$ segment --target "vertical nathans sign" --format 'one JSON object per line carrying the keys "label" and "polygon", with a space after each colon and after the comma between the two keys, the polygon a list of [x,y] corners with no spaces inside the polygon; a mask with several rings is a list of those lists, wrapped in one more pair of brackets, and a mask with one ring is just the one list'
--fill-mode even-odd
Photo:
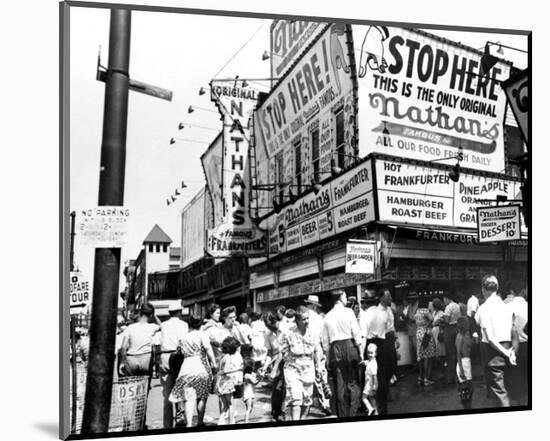
{"label": "vertical nathans sign", "polygon": [[214,257],[246,256],[248,257],[265,255],[267,248],[267,236],[253,224],[249,215],[249,192],[250,178],[247,163],[250,138],[250,124],[252,113],[257,102],[257,91],[249,87],[238,87],[237,82],[217,81],[212,81],[210,85],[211,89],[211,99],[217,106],[223,119],[222,150],[222,176],[221,195],[223,202],[223,210],[222,223],[207,232],[207,252]]}
{"label": "vertical nathans sign", "polygon": [[354,39],[359,56],[358,68],[359,84],[359,126],[361,155],[376,152],[424,160],[430,160],[456,155],[461,147],[464,153],[463,167],[500,173],[504,168],[504,148],[503,125],[506,102],[506,96],[499,83],[509,77],[510,64],[499,62],[492,68],[487,76],[481,76],[481,53],[422,32],[382,26],[354,26]]}

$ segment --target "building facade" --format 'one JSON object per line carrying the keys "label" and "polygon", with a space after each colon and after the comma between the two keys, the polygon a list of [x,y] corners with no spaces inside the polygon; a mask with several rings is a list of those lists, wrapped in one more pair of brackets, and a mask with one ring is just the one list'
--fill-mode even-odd
{"label": "building facade", "polygon": [[[479,244],[477,236],[477,207],[496,205],[498,200],[522,204],[523,181],[512,159],[526,152],[500,84],[507,79],[514,66],[502,59],[487,73],[480,72],[482,52],[421,31],[388,27],[329,25],[295,52],[295,60],[259,106],[255,115],[256,181],[271,190],[259,192],[251,209],[260,225],[269,234],[269,252],[266,258],[250,259],[250,285],[256,309],[268,310],[280,303],[290,306],[300,305],[308,294],[318,294],[325,310],[329,309],[328,291],[339,287],[360,298],[387,287],[398,301],[412,291],[434,296],[449,292],[468,296],[478,291],[481,276],[495,272],[502,282],[525,287],[528,277],[527,229],[521,220],[522,241]],[[376,271],[370,275],[345,273],[346,245],[351,240],[368,240],[376,243]]]}

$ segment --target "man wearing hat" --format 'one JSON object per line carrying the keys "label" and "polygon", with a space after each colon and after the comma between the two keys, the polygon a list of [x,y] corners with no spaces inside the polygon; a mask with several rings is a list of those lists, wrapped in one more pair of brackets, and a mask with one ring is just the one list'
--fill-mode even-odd
{"label": "man wearing hat", "polygon": [[305,301],[306,307],[310,310],[309,319],[309,326],[312,331],[317,334],[320,339],[321,335],[323,326],[323,319],[318,311],[321,307],[318,295],[308,295]]}
{"label": "man wearing hat", "polygon": [[163,393],[163,424],[164,428],[173,428],[173,409],[172,404],[168,399],[178,374],[178,372],[174,372],[170,367],[170,357],[175,356],[179,341],[188,331],[188,326],[186,322],[181,319],[182,307],[180,301],[174,301],[169,306],[168,310],[170,318],[161,324],[161,337],[160,341],[161,351],[159,369],[160,377]]}
{"label": "man wearing hat", "polygon": [[[328,391],[328,376],[326,368],[326,359],[325,354],[328,348],[324,348],[320,356],[320,370],[319,368],[320,377],[315,378],[314,389],[314,394],[318,397],[321,407],[325,413],[331,413],[330,406],[330,401],[325,391]],[[321,307],[318,295],[310,295],[305,299],[306,306],[309,310],[309,327],[311,331],[320,344],[322,344],[321,339],[324,321],[323,317],[317,312]]]}

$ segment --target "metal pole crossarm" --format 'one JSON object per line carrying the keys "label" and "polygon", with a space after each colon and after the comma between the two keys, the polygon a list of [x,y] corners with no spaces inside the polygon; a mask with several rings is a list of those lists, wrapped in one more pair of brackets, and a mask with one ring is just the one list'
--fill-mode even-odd
{"label": "metal pole crossarm", "polygon": [[[137,80],[129,79],[129,89],[133,91],[151,96],[162,99],[168,101],[172,101],[173,93],[172,91],[156,86],[151,85]],[[102,82],[106,82],[106,78],[113,73],[119,73],[128,76],[127,72],[118,71],[111,69],[105,70],[98,70],[97,76],[97,80]]]}

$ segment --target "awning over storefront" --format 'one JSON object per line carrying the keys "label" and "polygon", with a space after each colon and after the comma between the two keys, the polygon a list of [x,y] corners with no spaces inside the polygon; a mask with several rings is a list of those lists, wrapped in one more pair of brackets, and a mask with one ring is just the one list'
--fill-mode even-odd
{"label": "awning over storefront", "polygon": [[337,275],[327,276],[322,279],[317,279],[301,282],[286,286],[264,290],[258,290],[256,294],[256,303],[262,303],[276,301],[282,299],[313,294],[317,294],[321,292],[348,287],[364,283],[372,282],[376,281],[375,277],[371,275],[357,274],[348,274],[342,273]]}
{"label": "awning over storefront", "polygon": [[458,260],[469,261],[484,261],[503,262],[508,261],[527,262],[527,240],[515,241],[511,243],[494,243],[482,244],[478,243],[476,232],[468,231],[430,228],[393,224],[380,224],[379,227],[381,232],[380,236],[383,258],[386,266],[391,259],[433,259],[454,261]]}

